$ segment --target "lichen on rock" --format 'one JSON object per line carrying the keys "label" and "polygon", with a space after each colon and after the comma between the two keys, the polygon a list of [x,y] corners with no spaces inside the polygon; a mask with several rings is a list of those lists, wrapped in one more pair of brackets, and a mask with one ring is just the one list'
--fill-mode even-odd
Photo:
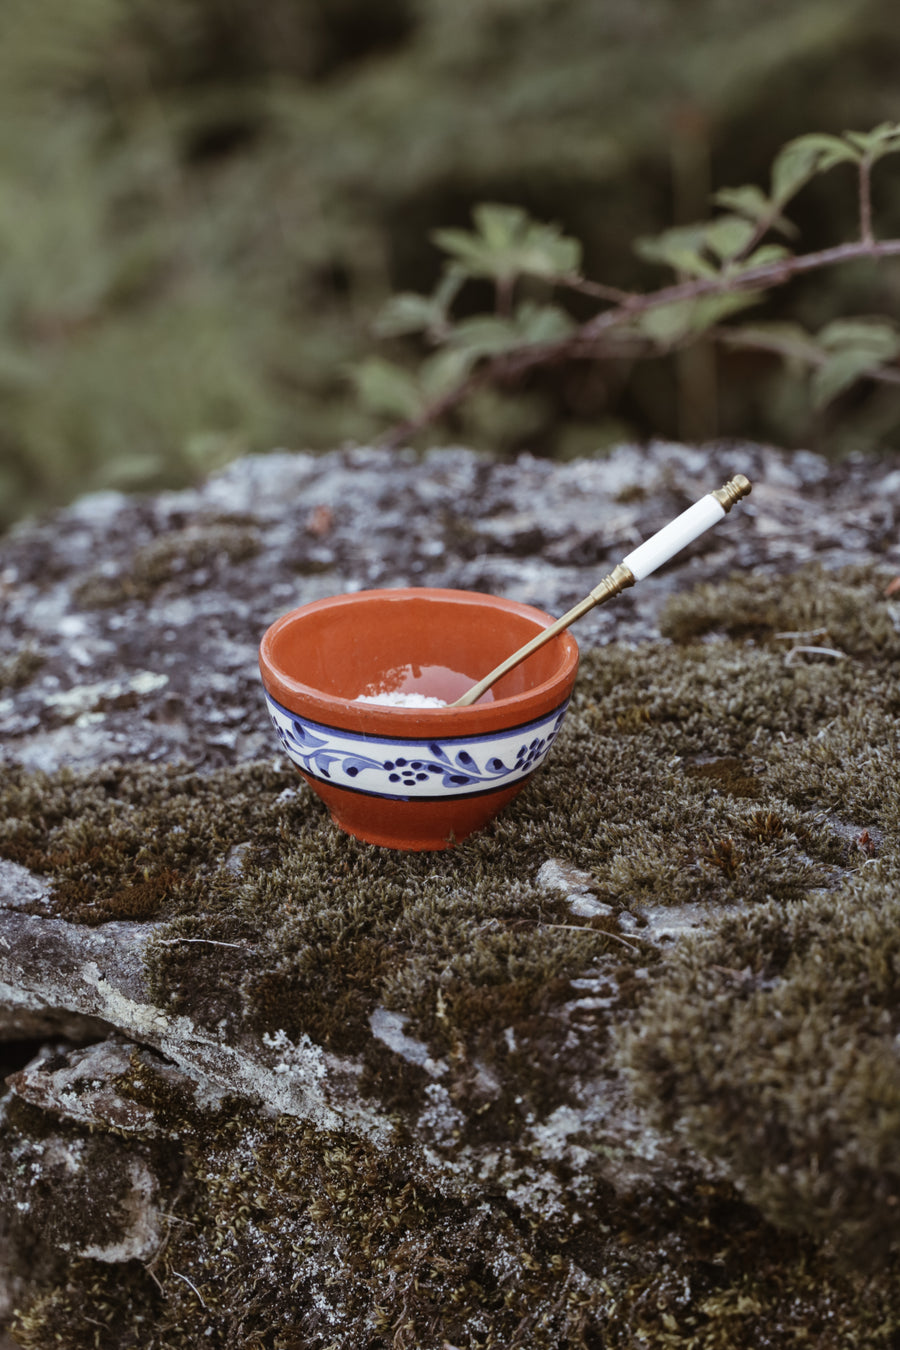
{"label": "lichen on rock", "polygon": [[[488,465],[459,450],[417,461],[385,451],[247,461],[190,493],[72,507],[49,526],[20,527],[6,543],[10,640],[32,643],[44,658],[0,705],[6,729],[0,805],[0,1032],[10,1044],[52,1013],[63,1041],[16,1065],[2,1101],[0,1231],[7,1234],[13,1334],[24,1347],[355,1347],[687,1347],[888,1346],[897,1319],[895,1118],[899,1101],[892,937],[899,835],[896,573],[900,554],[883,536],[885,511],[900,516],[900,483],[886,474],[879,523],[842,548],[840,519],[872,490],[871,469],[789,460],[749,446],[740,459],[664,446],[646,453],[691,495],[745,465],[758,482],[755,509],[584,627],[578,689],[548,765],[488,829],[443,854],[392,854],[340,834],[269,737],[253,662],[259,633],[279,608],[361,584],[486,586],[561,612],[630,541],[648,498],[624,491],[647,472],[632,450],[584,466]],[[544,547],[511,567],[503,515],[534,520]],[[153,583],[101,597],[83,579],[125,574],[138,554]],[[817,506],[810,528],[769,488],[791,476]],[[261,547],[213,547],[202,531],[236,519]],[[589,511],[596,517],[595,564],[579,563]],[[46,1208],[39,1235],[16,1206],[39,1202]],[[28,1168],[41,1184],[33,1203],[22,1190]],[[199,544],[171,558],[173,534]],[[459,548],[449,512],[470,527]]]}

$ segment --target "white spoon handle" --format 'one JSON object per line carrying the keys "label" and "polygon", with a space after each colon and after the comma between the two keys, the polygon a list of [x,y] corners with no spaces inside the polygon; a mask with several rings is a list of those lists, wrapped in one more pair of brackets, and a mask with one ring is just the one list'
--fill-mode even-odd
{"label": "white spoon handle", "polygon": [[750,481],[742,474],[738,474],[721,488],[706,495],[626,556],[624,560],[583,600],[508,658],[449,706],[464,707],[475,703],[494,682],[591,609],[651,574],[710,527],[722,519],[735,503],[751,491]]}
{"label": "white spoon handle", "polygon": [[630,570],[636,581],[640,581],[655,571],[700,535],[726,515],[724,506],[710,493],[686,510],[626,556],[622,564]]}

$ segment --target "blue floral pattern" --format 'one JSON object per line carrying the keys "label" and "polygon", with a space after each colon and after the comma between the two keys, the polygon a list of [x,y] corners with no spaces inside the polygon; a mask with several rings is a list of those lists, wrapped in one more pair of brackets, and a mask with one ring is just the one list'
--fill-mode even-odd
{"label": "blue floral pattern", "polygon": [[567,702],[541,720],[522,726],[479,736],[459,736],[427,741],[360,735],[316,723],[293,714],[266,694],[270,716],[286,753],[303,773],[321,781],[352,790],[400,799],[471,795],[512,785],[531,774],[544,760],[562,724]]}

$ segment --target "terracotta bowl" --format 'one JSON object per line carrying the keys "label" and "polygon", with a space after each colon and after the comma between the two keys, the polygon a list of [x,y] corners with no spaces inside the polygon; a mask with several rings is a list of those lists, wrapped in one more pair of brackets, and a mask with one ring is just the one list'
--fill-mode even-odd
{"label": "terracotta bowl", "polygon": [[289,612],[270,626],[260,644],[260,667],[270,715],[283,747],[313,790],[323,799],[338,827],[365,841],[397,849],[429,850],[446,848],[488,823],[521,789],[546,756],[560,728],[576,676],[579,649],[568,631],[559,635],[495,684],[477,705],[464,708],[413,708],[354,702],[360,696],[389,691],[424,694],[451,702],[553,620],[542,611],[516,602],[474,592],[423,588],[363,591],[319,600]]}

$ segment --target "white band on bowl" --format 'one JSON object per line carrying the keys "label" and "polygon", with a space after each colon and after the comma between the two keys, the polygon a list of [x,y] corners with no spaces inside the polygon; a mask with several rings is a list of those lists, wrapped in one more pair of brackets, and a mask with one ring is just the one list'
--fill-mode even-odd
{"label": "white band on bowl", "polygon": [[363,735],[323,725],[289,711],[265,694],[270,716],[287,754],[303,773],[319,781],[359,793],[401,800],[432,800],[472,796],[504,789],[524,780],[543,762],[561,726],[569,700],[541,719],[512,728],[478,735],[424,739]]}

